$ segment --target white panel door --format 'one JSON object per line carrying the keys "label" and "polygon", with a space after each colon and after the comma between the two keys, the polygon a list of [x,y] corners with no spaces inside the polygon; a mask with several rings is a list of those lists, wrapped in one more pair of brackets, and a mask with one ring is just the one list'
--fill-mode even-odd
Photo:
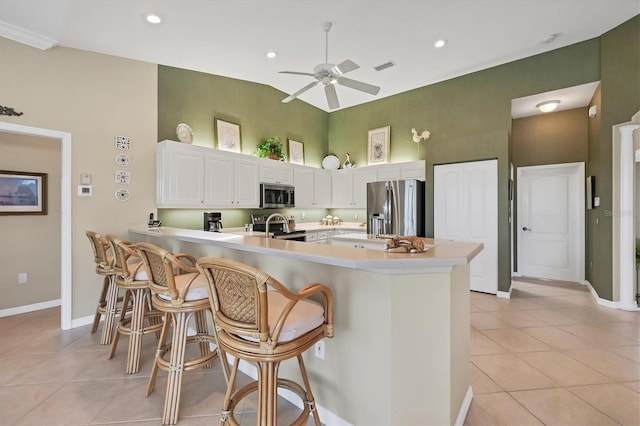
{"label": "white panel door", "polygon": [[496,294],[498,289],[498,280],[497,191],[497,160],[482,161],[434,166],[434,237],[458,241],[467,241],[484,243],[484,248],[470,264],[470,278],[471,290]]}
{"label": "white panel door", "polygon": [[579,241],[584,222],[579,218],[584,215],[581,164],[528,167],[518,168],[518,195],[519,205],[518,212],[519,254],[518,271],[525,276],[571,281],[581,281],[581,268],[584,263],[583,250]]}

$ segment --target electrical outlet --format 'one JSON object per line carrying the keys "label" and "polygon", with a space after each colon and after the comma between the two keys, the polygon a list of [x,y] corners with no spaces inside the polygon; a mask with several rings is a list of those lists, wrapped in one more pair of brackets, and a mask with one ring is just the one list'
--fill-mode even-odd
{"label": "electrical outlet", "polygon": [[126,150],[130,150],[131,148],[131,139],[130,137],[122,136],[116,136],[116,142],[115,140],[116,149]]}
{"label": "electrical outlet", "polygon": [[324,349],[325,349],[324,344],[324,340],[321,340],[315,344],[315,348],[314,352],[316,357],[322,359],[324,359],[325,352]]}
{"label": "electrical outlet", "polygon": [[128,171],[120,170],[116,170],[115,173],[115,183],[122,184],[130,184],[131,182],[131,173]]}
{"label": "electrical outlet", "polygon": [[26,273],[19,273],[18,276],[18,284],[26,284],[28,280],[28,274]]}

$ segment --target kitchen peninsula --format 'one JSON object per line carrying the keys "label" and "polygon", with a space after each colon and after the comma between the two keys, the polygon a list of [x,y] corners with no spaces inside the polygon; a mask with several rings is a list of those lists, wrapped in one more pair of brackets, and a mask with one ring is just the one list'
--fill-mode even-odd
{"label": "kitchen peninsula", "polygon": [[[425,425],[462,424],[472,397],[469,374],[469,263],[482,249],[482,244],[445,241],[426,239],[426,243],[435,245],[424,253],[388,253],[381,251],[265,238],[226,233],[215,233],[166,227],[150,228],[130,229],[130,240],[151,242],[173,252],[187,252],[195,257],[212,256],[231,258],[263,269],[295,292],[309,283],[320,282],[332,288],[335,300],[335,338],[326,340],[324,359],[315,358],[311,350],[304,356],[323,422],[327,424],[420,424]],[[280,376],[297,379],[296,365],[284,363],[280,368]]]}

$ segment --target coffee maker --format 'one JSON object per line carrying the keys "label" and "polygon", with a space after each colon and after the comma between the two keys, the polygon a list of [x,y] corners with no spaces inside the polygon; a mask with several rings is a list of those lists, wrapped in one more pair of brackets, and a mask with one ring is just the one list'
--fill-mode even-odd
{"label": "coffee maker", "polygon": [[222,223],[221,212],[204,212],[204,221],[203,228],[205,231],[216,232],[221,232],[222,228],[223,228]]}

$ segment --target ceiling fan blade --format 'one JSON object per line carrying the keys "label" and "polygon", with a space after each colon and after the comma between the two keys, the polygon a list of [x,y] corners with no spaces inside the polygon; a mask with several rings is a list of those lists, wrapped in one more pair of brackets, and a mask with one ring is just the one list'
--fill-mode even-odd
{"label": "ceiling fan blade", "polygon": [[357,69],[361,67],[352,61],[347,59],[339,64],[335,67],[338,74],[345,74],[349,72]]}
{"label": "ceiling fan blade", "polygon": [[337,77],[337,83],[347,87],[368,93],[372,95],[376,95],[380,92],[380,87],[376,86],[366,83],[343,77]]}
{"label": "ceiling fan blade", "polygon": [[303,72],[289,71],[279,71],[279,73],[290,74],[301,75],[312,76],[313,78],[314,74],[312,73]]}
{"label": "ceiling fan blade", "polygon": [[318,82],[317,80],[311,83],[310,83],[297,91],[281,101],[284,103],[287,103],[298,97],[300,95],[318,84],[319,80]]}
{"label": "ceiling fan blade", "polygon": [[335,85],[331,84],[327,84],[326,86],[325,84],[325,92],[329,108],[330,109],[335,109],[340,107],[336,92]]}

